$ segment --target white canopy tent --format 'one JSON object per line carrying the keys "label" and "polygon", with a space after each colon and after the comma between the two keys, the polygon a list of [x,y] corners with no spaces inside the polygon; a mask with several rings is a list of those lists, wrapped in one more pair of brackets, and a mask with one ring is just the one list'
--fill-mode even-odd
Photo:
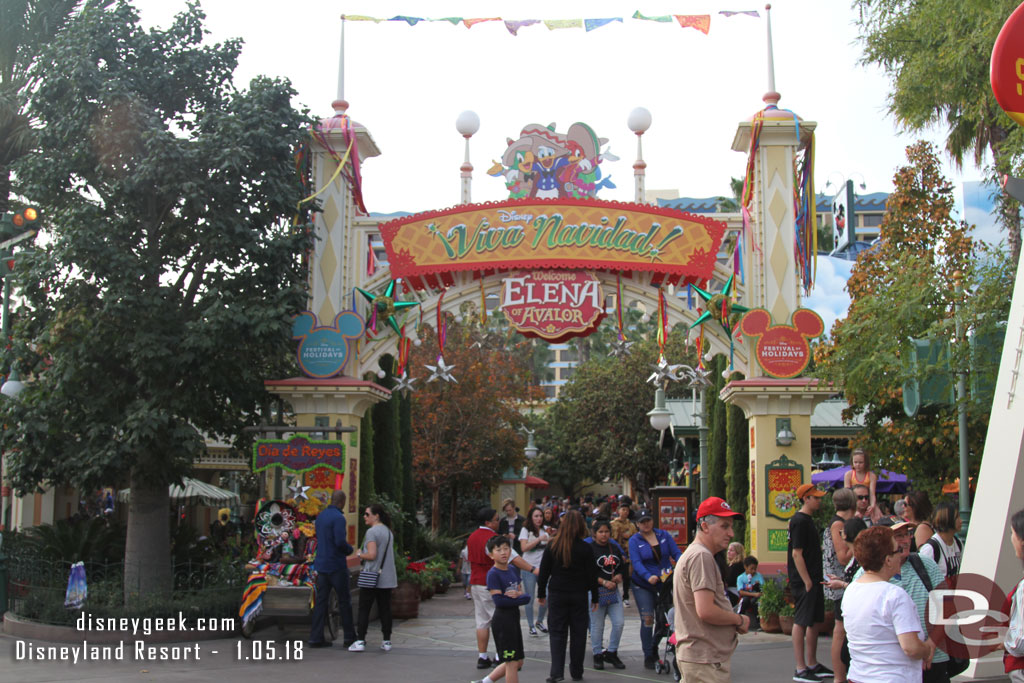
{"label": "white canopy tent", "polygon": [[[181,485],[173,484],[169,486],[169,491],[171,503],[177,505],[205,505],[213,507],[222,507],[240,505],[239,495],[232,492],[195,479],[185,477]],[[117,498],[118,502],[125,503],[130,502],[131,489],[123,489],[118,492]]]}

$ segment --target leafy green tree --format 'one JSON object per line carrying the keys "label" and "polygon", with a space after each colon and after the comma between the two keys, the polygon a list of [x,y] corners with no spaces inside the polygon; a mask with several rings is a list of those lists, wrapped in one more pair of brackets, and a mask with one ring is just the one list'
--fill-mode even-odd
{"label": "leafy green tree", "polygon": [[728,366],[728,359],[720,354],[714,357],[710,364],[712,386],[704,392],[704,399],[708,406],[709,431],[708,436],[708,471],[707,476],[709,496],[726,497],[727,441],[727,405],[718,397],[726,382],[722,374]]}
{"label": "leafy green tree", "polygon": [[[646,382],[658,357],[658,348],[655,339],[637,340],[626,357],[592,357],[590,362],[580,365],[561,391],[550,431],[563,435],[565,441],[556,453],[560,459],[565,456],[578,477],[585,473],[596,481],[606,477],[628,478],[646,498],[651,487],[666,480],[670,462],[658,444],[658,435],[650,426],[647,413],[654,405],[655,386]],[[672,332],[666,346],[666,356],[669,362],[696,365],[693,347],[684,348],[683,334]],[[681,382],[669,382],[668,397],[688,396],[690,390]]]}
{"label": "leafy green tree", "polygon": [[[996,38],[1004,22],[1018,6],[1018,0],[991,0],[984,2],[963,2],[959,0],[854,0],[853,6],[859,10],[859,26],[864,47],[863,63],[881,66],[890,78],[892,89],[889,98],[889,107],[899,124],[909,131],[921,131],[934,126],[941,126],[947,129],[946,150],[959,167],[969,153],[977,166],[984,167],[986,153],[991,155],[990,177],[1019,169],[1024,156],[1024,136],[997,104],[990,85],[989,58]],[[1016,268],[1021,246],[1019,203],[1000,192],[999,199],[1000,221],[1007,233],[1012,269]]]}
{"label": "leafy green tree", "polygon": [[[749,496],[749,441],[748,422],[741,408],[736,405],[727,405],[726,423],[727,441],[727,467],[725,475],[726,489],[725,498],[736,512],[746,514],[748,510]],[[736,539],[744,538],[745,520],[736,520]],[[732,375],[732,380],[742,379],[742,375]]]}
{"label": "leafy green tree", "polygon": [[[402,477],[400,470],[401,449],[398,419],[398,400],[393,395],[391,400],[375,404],[372,408],[374,431],[374,482],[377,495],[385,495],[389,499],[400,503],[402,499],[401,491]],[[374,378],[380,385],[390,389],[393,384],[392,371],[394,360],[392,356],[384,354],[379,364],[386,376],[381,379]]]}
{"label": "leafy green tree", "polygon": [[406,394],[398,393],[399,409],[399,435],[401,451],[402,500],[401,505],[406,520],[403,532],[404,538],[410,541],[414,538],[417,503],[413,470],[412,421],[412,406],[411,397]]}
{"label": "leafy green tree", "polygon": [[288,370],[291,320],[307,300],[301,256],[311,243],[307,228],[289,225],[302,191],[292,160],[310,122],[290,105],[294,91],[287,83],[258,77],[243,91],[230,85],[241,47],[239,40],[204,46],[203,13],[192,3],[165,29],[142,30],[133,7],[87,8],[46,47],[29,76],[37,81],[28,112],[39,124],[39,153],[23,158],[16,171],[25,193],[46,207],[51,217],[49,239],[34,252],[25,252],[16,274],[25,301],[7,357],[33,378],[19,400],[2,402],[3,442],[15,488],[24,493],[42,484],[71,484],[83,490],[127,479],[132,489],[125,554],[125,598],[170,590],[168,485],[182,478],[205,449],[205,436],[235,440],[267,397],[262,380]]}
{"label": "leafy green tree", "polygon": [[[375,488],[374,445],[373,414],[372,409],[366,411],[360,422],[360,457],[359,484],[359,506],[361,510],[378,499]],[[362,537],[366,529],[365,522],[360,514],[359,521],[359,536]]]}
{"label": "leafy green tree", "polygon": [[[912,419],[903,410],[902,389],[904,381],[916,377],[905,362],[912,338],[932,338],[952,341],[953,365],[990,375],[990,371],[969,360],[966,343],[956,343],[952,304],[957,297],[954,272],[962,272],[965,293],[960,314],[967,328],[986,336],[1006,322],[1013,279],[1004,254],[989,254],[970,239],[968,226],[952,219],[953,194],[930,144],[919,143],[907,148],[909,165],[898,170],[880,230],[881,243],[858,258],[848,284],[852,302],[847,316],[834,324],[829,341],[815,347],[817,374],[841,384],[849,405],[843,417],[863,414],[866,429],[852,442],[867,449],[879,466],[908,474],[917,486],[937,493],[943,481],[951,481],[958,473],[957,406],[939,406]],[[968,433],[972,467],[977,467],[986,435],[991,398],[978,396],[968,398]]]}
{"label": "leafy green tree", "polygon": [[557,401],[550,406],[542,418],[536,421],[536,443],[540,453],[531,466],[532,471],[552,484],[559,486],[566,496],[577,496],[588,481],[599,481],[604,478],[597,461],[588,457],[586,453],[575,447],[577,435],[571,432],[566,428],[569,418],[569,404],[563,401]]}
{"label": "leafy green tree", "polygon": [[413,348],[410,358],[410,374],[421,378],[412,397],[413,466],[417,483],[431,496],[431,524],[434,531],[440,529],[442,488],[452,493],[451,510],[457,509],[457,495],[473,490],[485,491],[498,482],[509,467],[521,466],[524,440],[519,430],[525,420],[518,407],[536,398],[536,388],[532,383],[531,340],[485,333],[474,315],[457,324],[449,320],[444,355],[446,363],[454,368],[456,382],[428,381],[425,365],[436,366],[437,347],[436,332],[426,328],[421,346]]}

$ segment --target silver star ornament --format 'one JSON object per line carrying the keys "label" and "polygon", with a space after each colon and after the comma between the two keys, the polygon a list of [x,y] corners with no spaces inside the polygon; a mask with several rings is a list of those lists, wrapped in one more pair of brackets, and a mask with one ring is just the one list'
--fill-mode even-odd
{"label": "silver star ornament", "polygon": [[426,365],[425,367],[432,373],[427,381],[432,382],[436,380],[441,380],[449,382],[457,383],[457,380],[451,375],[451,371],[455,368],[454,364],[450,366],[445,363],[443,356],[438,359],[436,366]]}
{"label": "silver star ornament", "polygon": [[393,391],[400,391],[407,395],[411,391],[415,390],[413,384],[418,378],[408,376],[406,371],[404,369],[400,378],[396,378],[394,388],[393,386]]}
{"label": "silver star ornament", "polygon": [[292,492],[292,497],[295,501],[308,500],[307,492],[311,487],[303,485],[300,481],[296,481],[287,488]]}
{"label": "silver star ornament", "polygon": [[679,369],[680,365],[669,365],[663,355],[659,360],[658,364],[650,366],[656,371],[648,378],[647,382],[652,384],[659,385],[667,381],[677,381],[680,379],[675,373]]}
{"label": "silver star ornament", "polygon": [[613,342],[612,348],[608,355],[615,357],[624,357],[630,355],[630,347],[635,343],[626,340],[624,337]]}

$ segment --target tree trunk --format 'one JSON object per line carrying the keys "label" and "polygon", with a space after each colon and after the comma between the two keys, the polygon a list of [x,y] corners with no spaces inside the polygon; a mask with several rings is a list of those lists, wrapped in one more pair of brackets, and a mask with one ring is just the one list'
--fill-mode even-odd
{"label": "tree trunk", "polygon": [[449,531],[452,532],[457,528],[457,510],[458,488],[457,483],[453,483],[451,489],[451,495],[449,517]]}
{"label": "tree trunk", "polygon": [[138,469],[133,469],[130,478],[131,491],[124,562],[124,596],[126,604],[138,598],[168,594],[172,587],[172,571],[170,553],[170,504],[168,484],[155,485],[142,481]]}
{"label": "tree trunk", "polygon": [[435,532],[439,531],[440,521],[440,485],[434,485],[431,490],[432,499],[431,510],[431,529]]}

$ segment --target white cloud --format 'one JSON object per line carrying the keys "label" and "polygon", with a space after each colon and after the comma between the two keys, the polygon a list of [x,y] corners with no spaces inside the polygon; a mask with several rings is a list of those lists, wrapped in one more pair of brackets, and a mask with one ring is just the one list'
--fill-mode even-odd
{"label": "white cloud", "polygon": [[817,271],[815,285],[810,294],[803,299],[803,307],[812,309],[821,316],[825,324],[825,335],[829,334],[835,321],[846,316],[850,303],[850,297],[846,290],[846,285],[851,273],[853,262],[826,256],[819,256],[817,260]]}

